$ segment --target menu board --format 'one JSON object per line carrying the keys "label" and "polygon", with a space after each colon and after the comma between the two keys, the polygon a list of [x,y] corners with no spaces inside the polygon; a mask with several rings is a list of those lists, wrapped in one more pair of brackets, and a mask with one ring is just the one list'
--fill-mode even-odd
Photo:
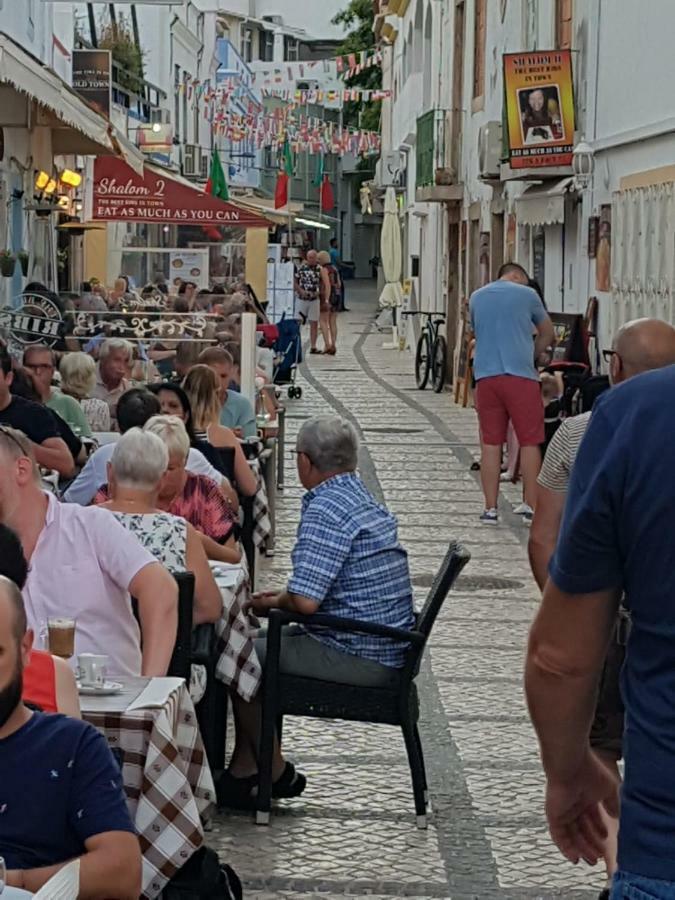
{"label": "menu board", "polygon": [[181,249],[170,252],[169,275],[170,284],[177,290],[181,282],[194,282],[199,289],[209,289],[209,257],[207,249]]}

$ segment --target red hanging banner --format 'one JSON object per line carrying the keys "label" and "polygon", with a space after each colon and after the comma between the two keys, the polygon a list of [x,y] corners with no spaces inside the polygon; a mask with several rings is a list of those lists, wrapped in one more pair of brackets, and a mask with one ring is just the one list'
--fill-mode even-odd
{"label": "red hanging banner", "polygon": [[124,162],[114,157],[101,156],[96,158],[94,166],[93,219],[99,221],[129,221],[168,224],[199,225],[250,228],[269,228],[274,224],[262,217],[231,202],[225,202],[159,168],[145,164],[144,175],[139,175]]}

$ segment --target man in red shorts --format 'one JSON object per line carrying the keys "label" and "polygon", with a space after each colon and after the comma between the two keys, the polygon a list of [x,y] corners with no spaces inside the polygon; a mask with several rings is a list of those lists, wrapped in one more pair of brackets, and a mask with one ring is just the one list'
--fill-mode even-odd
{"label": "man in red shorts", "polygon": [[520,463],[523,480],[524,517],[530,521],[536,493],[536,480],[541,464],[540,444],[544,441],[544,418],[539,379],[535,361],[554,340],[553,325],[537,293],[528,286],[528,274],[517,263],[507,263],[499,269],[498,280],[474,292],[470,299],[471,326],[476,340],[474,371],[476,382],[476,405],[479,419],[481,446],[481,477],[486,506],[479,520],[487,524],[498,524],[498,497],[502,447],[506,440],[509,419],[513,424],[520,447]]}

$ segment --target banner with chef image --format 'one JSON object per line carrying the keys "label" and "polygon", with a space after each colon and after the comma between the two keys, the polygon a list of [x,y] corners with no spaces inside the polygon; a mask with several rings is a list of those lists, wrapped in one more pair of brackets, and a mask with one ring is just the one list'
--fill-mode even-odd
{"label": "banner with chef image", "polygon": [[510,168],[528,168],[571,165],[575,124],[575,115],[571,52],[566,50],[508,54],[504,54],[504,79],[509,151]]}
{"label": "banner with chef image", "polygon": [[170,283],[172,291],[177,292],[182,282],[191,282],[197,285],[198,289],[209,289],[209,256],[208,249],[180,249],[170,252]]}

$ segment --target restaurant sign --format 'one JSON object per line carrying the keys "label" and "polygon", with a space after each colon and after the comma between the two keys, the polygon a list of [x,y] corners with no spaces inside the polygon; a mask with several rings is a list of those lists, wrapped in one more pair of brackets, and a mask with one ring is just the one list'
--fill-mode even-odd
{"label": "restaurant sign", "polygon": [[111,103],[111,54],[110,50],[90,49],[75,49],[72,53],[72,85],[75,91],[94,108],[106,117],[110,117]]}
{"label": "restaurant sign", "polygon": [[24,348],[34,344],[54,346],[62,335],[64,328],[64,322],[59,308],[52,300],[41,294],[26,292],[17,297],[11,307],[0,307],[0,333],[9,344]]}
{"label": "restaurant sign", "polygon": [[95,159],[92,219],[100,221],[130,221],[162,224],[199,225],[250,228],[268,228],[273,224],[261,216],[215,197],[176,178],[170,173],[146,164],[144,168],[144,174],[140,175],[120,159],[110,156],[100,156]]}
{"label": "restaurant sign", "polygon": [[504,54],[503,58],[506,113],[508,131],[509,161],[512,169],[572,165],[575,117],[571,51],[567,50]]}

